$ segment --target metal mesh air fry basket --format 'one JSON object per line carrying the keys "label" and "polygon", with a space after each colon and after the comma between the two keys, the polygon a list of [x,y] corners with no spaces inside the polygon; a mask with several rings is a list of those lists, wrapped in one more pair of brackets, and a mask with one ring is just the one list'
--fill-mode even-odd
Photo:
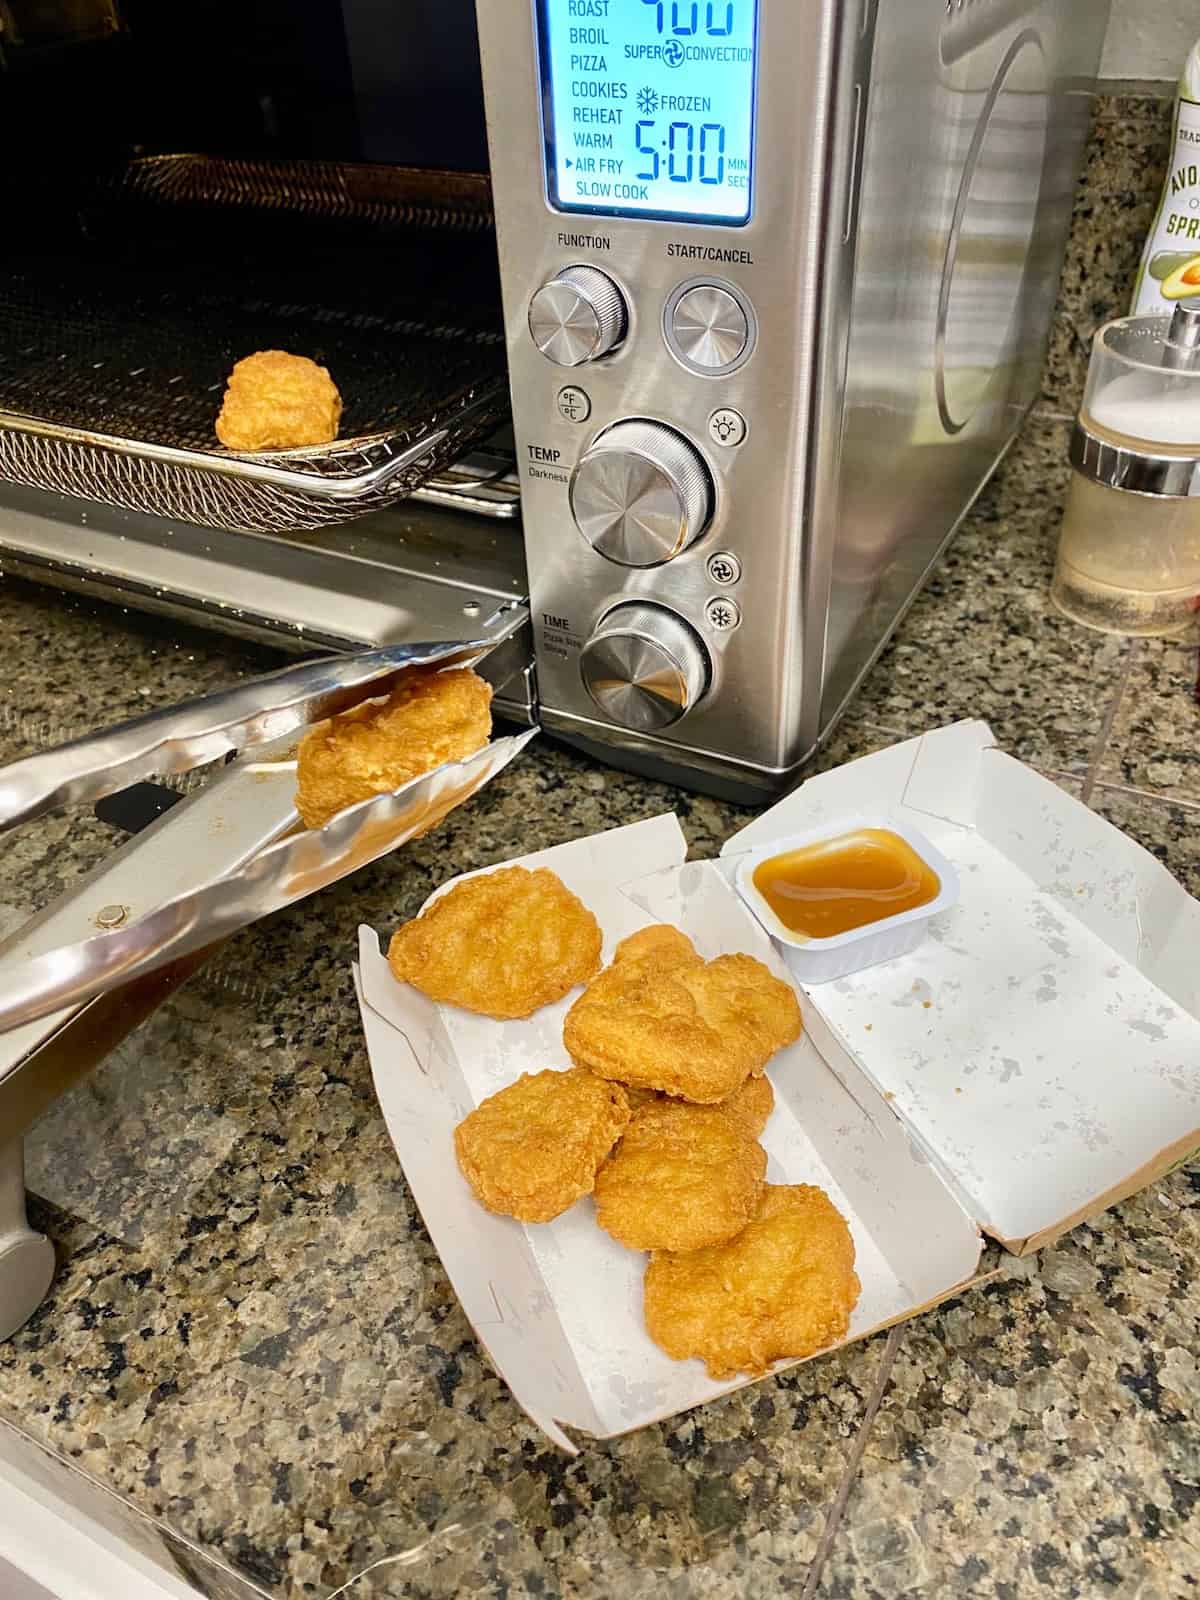
{"label": "metal mesh air fry basket", "polygon": [[[238,531],[296,533],[350,520],[411,492],[492,430],[508,412],[503,333],[488,181],[478,176],[312,162],[255,162],[178,155],[137,160],[99,188],[69,249],[18,226],[0,264],[0,479],[170,518]],[[264,348],[308,355],[329,369],[344,399],[340,438],[329,446],[254,455],[232,454],[219,445],[213,427],[229,371],[240,357]]]}

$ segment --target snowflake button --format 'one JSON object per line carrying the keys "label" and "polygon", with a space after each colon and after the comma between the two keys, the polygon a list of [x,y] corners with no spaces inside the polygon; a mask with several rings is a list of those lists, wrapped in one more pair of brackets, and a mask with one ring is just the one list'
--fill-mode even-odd
{"label": "snowflake button", "polygon": [[705,619],[709,627],[716,632],[729,632],[737,628],[741,620],[740,608],[732,599],[724,596],[718,596],[710,599],[706,604],[704,610]]}

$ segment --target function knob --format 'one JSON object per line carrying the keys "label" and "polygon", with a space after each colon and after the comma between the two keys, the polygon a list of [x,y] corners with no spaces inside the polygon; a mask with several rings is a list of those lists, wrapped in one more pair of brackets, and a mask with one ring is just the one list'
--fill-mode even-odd
{"label": "function knob", "polygon": [[574,367],[608,354],[624,338],[628,322],[625,301],[614,283],[602,272],[590,266],[571,266],[536,291],[531,300],[528,319],[531,336],[542,354],[560,366]]}
{"label": "function knob", "polygon": [[635,731],[651,733],[672,725],[705,696],[711,679],[710,659],[700,638],[686,622],[665,607],[649,603],[621,603],[606,614],[581,652],[580,669],[585,687],[600,712],[608,720]]}
{"label": "function knob", "polygon": [[630,567],[658,566],[683,552],[704,530],[712,514],[713,487],[700,452],[684,437],[661,423],[629,419],[618,423],[597,437],[576,466],[569,488],[570,509],[580,531],[597,552],[613,562]]}

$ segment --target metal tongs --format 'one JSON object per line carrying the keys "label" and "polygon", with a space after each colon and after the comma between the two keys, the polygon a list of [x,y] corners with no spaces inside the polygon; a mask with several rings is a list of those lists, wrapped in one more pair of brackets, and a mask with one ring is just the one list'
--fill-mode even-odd
{"label": "metal tongs", "polygon": [[[535,729],[492,741],[468,759],[436,768],[393,792],[359,802],[317,829],[296,831],[299,822],[289,798],[280,813],[275,839],[232,870],[204,876],[127,923],[74,943],[19,959],[0,958],[0,1034],[84,1002],[229,936],[240,928],[329,885],[407,841],[478,790],[532,739]],[[66,803],[94,801],[140,781],[184,773],[237,752],[257,751],[253,764],[244,755],[216,779],[288,766],[297,734],[336,713],[388,692],[403,671],[424,666],[474,665],[497,640],[391,645],[287,668],[237,687],[142,717],[0,768],[0,833]]]}

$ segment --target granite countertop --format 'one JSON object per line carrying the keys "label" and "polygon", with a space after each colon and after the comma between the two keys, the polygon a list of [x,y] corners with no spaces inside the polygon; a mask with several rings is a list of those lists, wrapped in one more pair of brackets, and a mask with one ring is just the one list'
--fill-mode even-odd
{"label": "granite countertop", "polygon": [[[1200,1286],[1200,1167],[1188,1166],[1032,1259],[998,1258],[993,1280],[903,1326],[671,1421],[564,1457],[532,1428],[480,1353],[414,1208],[374,1099],[348,967],[358,922],[394,926],[449,874],[674,808],[697,856],[712,855],[746,812],[603,769],[543,740],[433,834],[308,903],[244,931],[41,1123],[27,1144],[36,1222],[54,1239],[60,1266],[50,1300],[0,1354],[0,1417],[154,1521],[160,1546],[200,1592],[227,1600],[404,1596],[676,1597],[1095,1596],[1164,1600],[1194,1596],[1200,1564]],[[1071,412],[1091,329],[1115,308],[1161,175],[1164,106],[1132,100],[1101,105],[1041,405],[817,764],[823,768],[959,717],[985,716],[1003,747],[1041,769],[1143,843],[1200,894],[1200,725],[1194,648],[1090,634],[1057,617],[1047,601]],[[0,758],[8,759],[103,723],[276,665],[271,653],[5,580],[0,585]],[[6,842],[0,930],[43,905],[114,846],[116,836],[84,810],[34,823]],[[1097,245],[1089,213],[1113,199],[1123,227]]]}

